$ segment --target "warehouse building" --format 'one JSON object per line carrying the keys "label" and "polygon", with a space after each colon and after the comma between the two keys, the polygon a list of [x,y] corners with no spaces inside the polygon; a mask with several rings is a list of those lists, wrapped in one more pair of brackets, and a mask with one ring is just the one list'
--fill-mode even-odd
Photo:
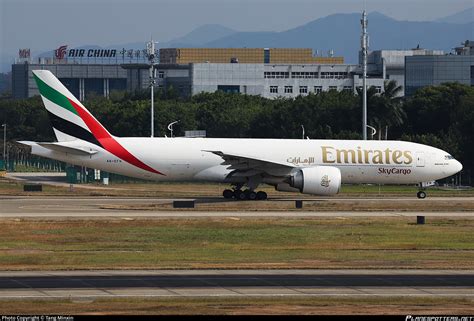
{"label": "warehouse building", "polygon": [[[169,48],[160,50],[160,64],[158,68],[158,87],[167,89],[171,86],[185,96],[194,95],[203,92],[213,92],[219,90],[227,92],[238,92],[247,94],[260,95],[267,98],[290,97],[331,90],[356,92],[357,87],[362,86],[362,72],[360,64],[345,64],[342,57],[327,57],[313,56],[312,50],[307,48],[283,48],[279,49],[257,48],[252,49],[242,48],[228,48],[224,49],[214,48]],[[444,55],[444,51],[415,48],[410,50],[386,50],[370,51],[368,57],[368,86],[374,86],[378,92],[383,92],[384,80],[394,80],[403,88],[405,81],[405,56]],[[141,66],[129,66],[130,70],[129,78],[133,74],[135,79],[141,79],[140,84],[149,84],[149,73],[146,65]],[[404,89],[399,95],[404,96]]]}
{"label": "warehouse building", "polygon": [[[359,81],[350,80],[358,67],[357,65],[345,65],[343,57],[331,57],[314,56],[311,48],[166,48],[159,51],[160,63],[157,67],[157,87],[165,89],[173,88],[182,96],[189,96],[204,92],[212,92],[219,91],[259,95],[270,98],[275,98],[280,96],[295,97],[301,94],[333,89],[342,90],[352,90],[358,85]],[[128,89],[135,90],[149,87],[149,66],[145,64],[126,64],[122,67],[127,69]],[[382,85],[378,80],[377,85],[380,89]],[[275,86],[282,88],[275,90]]]}
{"label": "warehouse building", "polygon": [[[344,64],[343,57],[330,57],[313,56],[313,49],[305,48],[168,48],[160,50],[160,60],[157,83],[158,88],[173,88],[185,97],[203,92],[212,92],[219,91],[258,95],[269,98],[284,97],[291,97],[330,90],[340,90],[355,91],[357,87],[362,85],[360,77],[360,66]],[[145,88],[149,83],[149,73],[147,65],[136,64],[124,66],[128,71],[128,78],[134,80],[131,88]],[[383,80],[379,77],[378,73],[367,83],[375,85],[380,92],[383,87]]]}
{"label": "warehouse building", "polygon": [[[288,64],[192,64],[190,68],[191,90],[192,95],[202,92],[212,92],[218,90],[229,92],[238,92],[247,94],[260,95],[267,98],[292,97],[332,90],[356,92],[356,87],[363,86],[358,65],[348,65]],[[383,87],[383,78],[370,78],[367,83],[376,87],[380,93]]]}
{"label": "warehouse building", "polygon": [[[157,87],[167,89],[172,88],[177,91],[183,96],[190,96],[205,92],[212,92],[219,91],[263,96],[267,98],[290,97],[331,90],[344,90],[355,92],[357,87],[362,85],[361,73],[359,65],[347,65],[343,64],[337,65],[300,64],[220,63],[192,63],[183,65],[163,64],[158,65],[158,72]],[[132,79],[136,89],[148,87],[149,81],[149,73],[147,65],[127,65],[128,73],[128,79]],[[374,85],[380,93],[383,89],[384,79],[374,74],[368,81],[368,85]]]}
{"label": "warehouse building", "polygon": [[448,82],[456,82],[474,87],[474,41],[466,41],[463,46],[455,48],[454,54],[445,55],[415,56],[405,58],[405,79],[406,95],[412,95],[418,89],[426,86],[437,85]]}
{"label": "warehouse building", "polygon": [[127,71],[117,64],[70,64],[64,63],[56,64],[42,64],[21,63],[12,65],[12,89],[13,99],[32,97],[39,94],[38,89],[33,77],[32,70],[42,69],[51,71],[76,97],[82,101],[90,95],[101,95],[108,97],[110,92],[114,90],[122,91],[127,89]]}
{"label": "warehouse building", "polygon": [[[368,69],[369,73],[378,75],[387,80],[395,80],[397,84],[403,87],[400,95],[405,96],[405,57],[420,56],[437,56],[444,55],[444,51],[440,50],[431,50],[423,49],[418,47],[418,48],[407,50],[383,50],[369,51],[368,56]],[[358,61],[362,61],[362,57],[360,56]]]}

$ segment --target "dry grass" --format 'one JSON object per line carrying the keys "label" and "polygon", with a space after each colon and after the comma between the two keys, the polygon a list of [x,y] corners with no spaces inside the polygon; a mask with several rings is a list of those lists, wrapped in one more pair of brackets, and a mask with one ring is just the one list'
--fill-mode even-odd
{"label": "dry grass", "polygon": [[147,315],[151,314],[170,315],[243,315],[262,314],[266,315],[285,314],[298,315],[319,314],[330,315],[334,314],[353,315],[379,315],[383,314],[392,315],[474,315],[474,300],[469,298],[440,298],[418,297],[357,298],[347,297],[342,298],[326,297],[299,298],[295,297],[279,298],[256,298],[168,298],[146,299],[134,298],[83,300],[72,301],[68,300],[53,301],[49,300],[14,300],[0,301],[0,309],[2,313],[14,315],[19,314],[75,315],[80,314],[109,315]]}
{"label": "dry grass", "polygon": [[50,270],[99,269],[222,269],[242,268],[246,269],[265,268],[411,268],[446,269],[471,269],[474,250],[473,219],[430,218],[427,225],[416,225],[411,218],[329,218],[297,219],[205,218],[207,219],[111,220],[33,220],[5,219],[0,221],[0,266],[5,270]]}

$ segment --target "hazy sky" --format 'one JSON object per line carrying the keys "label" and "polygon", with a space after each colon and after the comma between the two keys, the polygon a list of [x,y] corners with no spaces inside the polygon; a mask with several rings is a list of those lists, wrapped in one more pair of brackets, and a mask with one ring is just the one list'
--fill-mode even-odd
{"label": "hazy sky", "polygon": [[151,33],[157,41],[166,41],[183,35],[195,28],[204,24],[220,24],[241,31],[282,31],[330,14],[360,12],[365,6],[368,11],[378,11],[399,20],[430,20],[449,15],[474,6],[474,0],[310,0],[127,0],[0,0],[0,51],[17,53],[18,48],[31,48],[36,51],[51,50],[62,44],[68,44],[72,47],[87,44],[108,45],[149,40]]}

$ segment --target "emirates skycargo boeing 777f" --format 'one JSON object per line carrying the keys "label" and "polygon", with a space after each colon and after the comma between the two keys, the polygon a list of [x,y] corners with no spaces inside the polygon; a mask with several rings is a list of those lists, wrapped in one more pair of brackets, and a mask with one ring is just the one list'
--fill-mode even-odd
{"label": "emirates skycargo boeing 777f", "polygon": [[[316,195],[332,195],[338,193],[342,183],[405,184],[419,184],[423,187],[430,182],[458,173],[463,166],[448,153],[436,148],[416,143],[397,141],[315,140],[263,139],[177,138],[116,137],[110,134],[97,120],[65,87],[51,72],[44,70],[33,71],[44,104],[50,116],[57,142],[20,142],[32,147],[33,154],[73,164],[138,178],[157,181],[199,181],[232,183],[234,190],[224,190],[224,197],[242,199],[266,199],[266,193],[254,191],[261,183],[270,184],[280,191],[290,191]],[[427,195],[420,190],[418,197],[423,198]],[[241,190],[246,185],[246,191]]]}

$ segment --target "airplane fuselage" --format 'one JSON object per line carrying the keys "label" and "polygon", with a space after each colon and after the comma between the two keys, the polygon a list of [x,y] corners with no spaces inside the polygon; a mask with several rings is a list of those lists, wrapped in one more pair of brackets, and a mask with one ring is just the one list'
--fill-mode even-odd
{"label": "airplane fuselage", "polygon": [[[296,172],[299,168],[319,166],[332,166],[340,169],[342,183],[405,184],[412,184],[437,180],[452,175],[461,169],[462,165],[445,151],[425,145],[401,141],[316,140],[259,139],[189,138],[149,138],[137,137],[121,138],[115,137],[117,141],[133,155],[161,174],[154,173],[133,165],[102,148],[81,140],[77,140],[61,143],[70,146],[88,147],[98,152],[92,155],[78,155],[50,150],[36,144],[31,153],[73,164],[138,178],[157,181],[198,181],[221,182],[238,182],[238,177],[228,178],[231,171],[228,165],[222,165],[224,159],[208,151],[231,151],[236,154],[250,156],[256,159],[266,160],[294,167]],[[275,183],[272,177],[280,177],[277,168],[262,183]]]}

